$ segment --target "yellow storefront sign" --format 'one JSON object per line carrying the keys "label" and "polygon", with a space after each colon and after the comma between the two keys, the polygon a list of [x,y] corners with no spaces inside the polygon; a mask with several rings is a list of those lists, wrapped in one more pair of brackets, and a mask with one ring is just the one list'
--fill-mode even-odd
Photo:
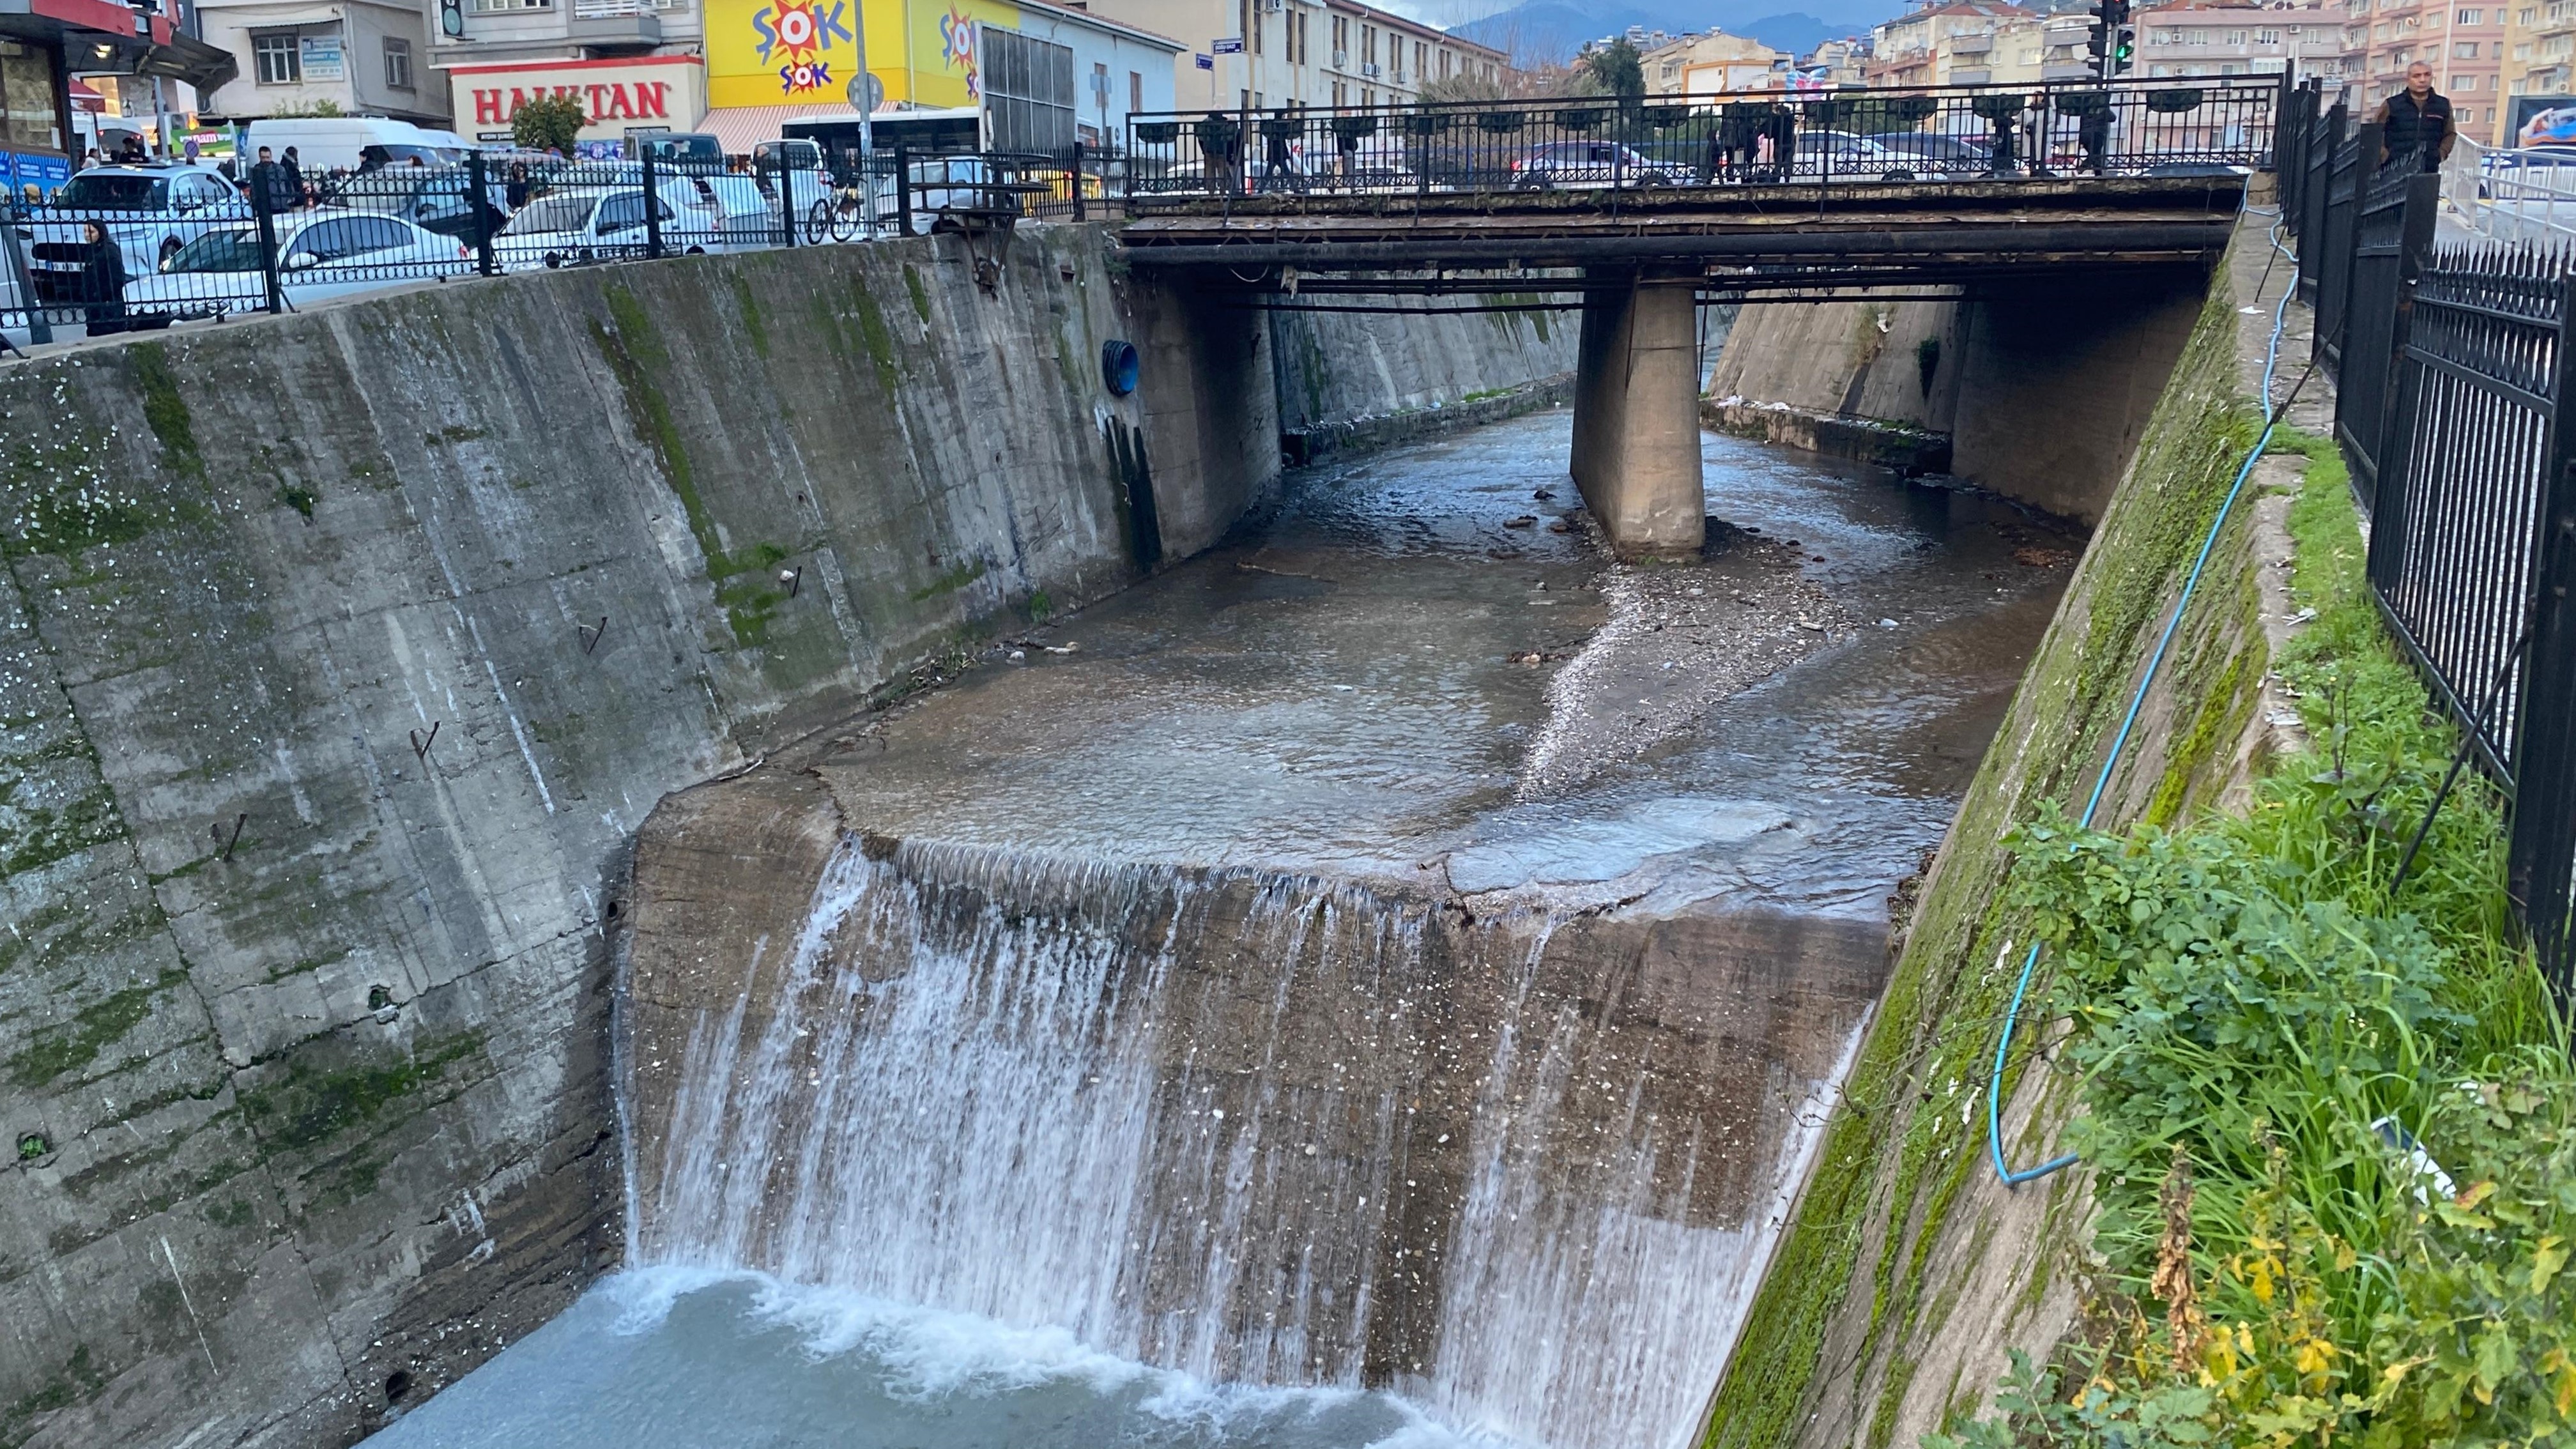
{"label": "yellow storefront sign", "polygon": [[1018,29],[1021,15],[1016,5],[986,0],[850,0],[704,0],[709,103],[721,108],[841,101],[857,68],[859,28],[863,25],[869,69],[881,83],[885,102],[942,108],[974,105],[981,92],[976,45],[977,25]]}

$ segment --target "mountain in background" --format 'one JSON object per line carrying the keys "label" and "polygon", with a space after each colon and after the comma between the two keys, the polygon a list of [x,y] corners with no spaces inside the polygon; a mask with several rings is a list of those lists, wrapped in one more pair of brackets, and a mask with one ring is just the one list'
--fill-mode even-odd
{"label": "mountain in background", "polygon": [[1870,26],[1903,11],[1903,0],[1814,0],[1803,10],[1783,14],[1770,10],[1779,0],[1646,0],[1638,3],[1585,4],[1567,0],[1523,0],[1519,5],[1454,29],[1460,36],[1510,52],[1525,60],[1567,60],[1587,41],[1619,34],[1632,26],[1678,34],[1717,27],[1802,56],[1827,38],[1866,33]]}

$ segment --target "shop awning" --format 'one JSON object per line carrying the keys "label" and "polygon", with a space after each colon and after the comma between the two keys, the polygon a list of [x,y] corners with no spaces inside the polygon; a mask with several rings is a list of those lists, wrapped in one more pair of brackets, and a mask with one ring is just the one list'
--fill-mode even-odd
{"label": "shop awning", "polygon": [[844,103],[715,108],[708,111],[702,129],[718,138],[727,155],[750,154],[757,143],[779,139],[785,121],[821,116],[854,117],[854,112]]}
{"label": "shop awning", "polygon": [[167,43],[153,46],[135,65],[136,74],[168,77],[193,85],[202,98],[238,77],[238,61],[232,52],[184,34],[173,32]]}

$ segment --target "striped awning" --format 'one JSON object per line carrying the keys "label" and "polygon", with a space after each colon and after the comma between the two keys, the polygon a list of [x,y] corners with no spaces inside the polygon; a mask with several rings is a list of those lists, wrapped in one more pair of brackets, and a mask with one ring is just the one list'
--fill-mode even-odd
{"label": "striped awning", "polygon": [[779,139],[785,121],[813,117],[852,117],[856,115],[846,103],[827,103],[715,108],[708,110],[702,129],[718,138],[727,155],[749,154],[757,143]]}

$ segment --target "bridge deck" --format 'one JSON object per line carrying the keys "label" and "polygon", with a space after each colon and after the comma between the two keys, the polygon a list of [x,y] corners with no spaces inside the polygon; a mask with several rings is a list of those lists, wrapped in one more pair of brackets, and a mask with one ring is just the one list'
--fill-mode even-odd
{"label": "bridge deck", "polygon": [[2244,198],[2245,176],[2232,175],[1657,188],[1652,190],[1299,195],[1277,194],[1162,203],[1122,224],[1121,235],[1137,265],[1417,272],[1616,266],[1710,275],[1744,287],[1956,281],[1973,275],[2104,266],[2205,264],[2222,249]]}

